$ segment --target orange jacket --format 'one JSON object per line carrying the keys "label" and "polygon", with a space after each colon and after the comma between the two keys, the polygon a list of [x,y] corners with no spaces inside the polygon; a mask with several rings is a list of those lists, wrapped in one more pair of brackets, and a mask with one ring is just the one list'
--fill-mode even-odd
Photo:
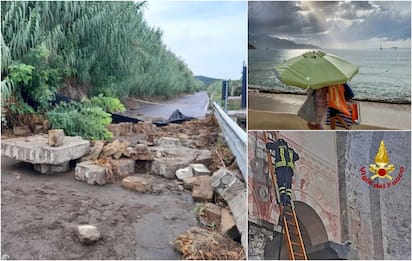
{"label": "orange jacket", "polygon": [[328,91],[328,100],[329,106],[338,110],[344,114],[350,117],[351,116],[344,96],[344,89],[343,85],[339,84],[341,85],[335,85],[329,86]]}

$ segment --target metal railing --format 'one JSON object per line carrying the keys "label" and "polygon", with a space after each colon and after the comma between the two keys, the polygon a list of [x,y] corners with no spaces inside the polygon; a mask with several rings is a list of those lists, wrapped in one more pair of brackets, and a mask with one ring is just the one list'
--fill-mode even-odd
{"label": "metal railing", "polygon": [[215,116],[219,124],[221,130],[232,152],[235,157],[240,170],[245,180],[247,180],[247,161],[246,157],[247,149],[247,136],[246,132],[233,121],[223,110],[216,102],[213,102],[213,107],[215,112]]}

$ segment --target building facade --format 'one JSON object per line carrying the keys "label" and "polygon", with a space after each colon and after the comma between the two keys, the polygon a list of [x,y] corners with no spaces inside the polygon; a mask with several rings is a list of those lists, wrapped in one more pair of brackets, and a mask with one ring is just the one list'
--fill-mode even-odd
{"label": "building facade", "polygon": [[[284,138],[288,143],[300,156],[300,160],[296,162],[295,174],[292,181],[296,211],[305,245],[309,258],[318,259],[411,259],[410,244],[410,207],[411,202],[410,169],[410,132],[315,132],[281,131],[276,133],[277,138]],[[263,132],[249,132],[249,175],[248,179],[249,193],[248,198],[249,210],[249,259],[277,259],[279,255],[280,237],[279,210],[275,200],[272,184],[268,173],[265,144],[263,140]],[[389,178],[378,178],[368,183],[366,178],[374,174],[369,171],[369,165],[374,164],[381,140],[384,140],[390,161],[395,167]],[[280,254],[281,258],[288,258],[284,243]],[[390,187],[382,188],[385,183],[391,183]]]}

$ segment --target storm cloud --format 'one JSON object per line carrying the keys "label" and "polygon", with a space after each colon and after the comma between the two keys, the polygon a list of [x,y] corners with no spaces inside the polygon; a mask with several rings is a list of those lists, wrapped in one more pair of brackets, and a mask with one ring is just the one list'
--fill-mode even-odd
{"label": "storm cloud", "polygon": [[277,1],[275,2],[249,2],[248,7],[248,21],[249,35],[269,35],[296,41],[302,43],[326,45],[333,40],[342,42],[365,41],[372,39],[375,41],[378,39],[386,41],[401,41],[410,40],[411,30],[411,5],[409,1],[387,2],[358,1],[352,2],[330,2],[322,1],[314,2],[308,1],[294,2]]}

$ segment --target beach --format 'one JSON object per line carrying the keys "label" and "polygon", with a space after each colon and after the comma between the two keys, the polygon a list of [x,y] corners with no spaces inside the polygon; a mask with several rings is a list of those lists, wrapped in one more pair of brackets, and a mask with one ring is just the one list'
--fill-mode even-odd
{"label": "beach", "polygon": [[[249,91],[248,96],[248,130],[308,130],[306,122],[296,114],[306,98],[306,95],[290,94],[264,93],[257,91]],[[411,125],[411,108],[410,104],[397,104],[378,102],[360,101],[360,107],[361,123],[351,128],[353,130],[409,130]],[[323,125],[325,130],[330,129],[330,126]],[[337,127],[336,130],[345,130]]]}

